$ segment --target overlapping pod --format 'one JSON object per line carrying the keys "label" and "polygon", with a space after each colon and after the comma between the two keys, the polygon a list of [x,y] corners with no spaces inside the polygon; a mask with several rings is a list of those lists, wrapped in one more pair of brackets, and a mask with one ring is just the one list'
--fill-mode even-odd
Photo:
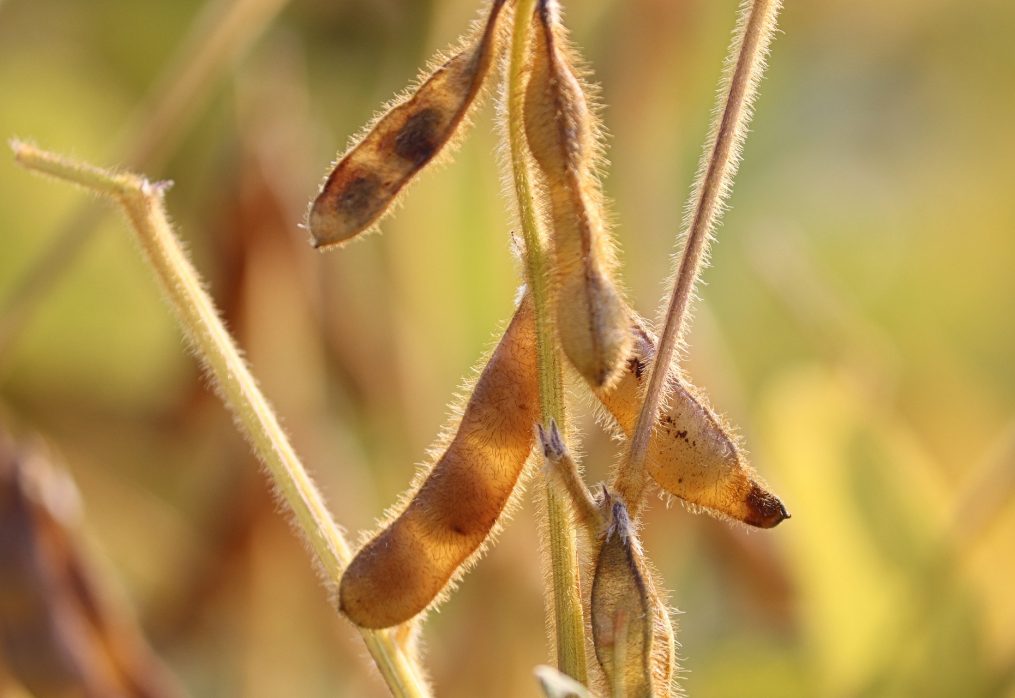
{"label": "overlapping pod", "polygon": [[383,628],[405,622],[428,607],[486,540],[509,500],[535,442],[533,428],[539,417],[534,320],[531,300],[526,295],[476,383],[456,431],[443,454],[412,494],[403,510],[358,552],[341,579],[339,593],[340,609],[357,625],[368,628]]}
{"label": "overlapping pod", "polygon": [[[649,444],[646,467],[650,475],[663,490],[692,504],[756,527],[771,528],[790,516],[783,504],[755,474],[728,429],[695,390],[674,373],[668,379],[666,408],[662,410]],[[633,431],[640,411],[642,397],[641,386],[656,355],[656,340],[633,314],[629,331],[633,339],[632,347],[622,376],[610,387],[593,390],[624,434],[629,437]]]}
{"label": "overlapping pod", "polygon": [[609,385],[619,373],[631,342],[625,303],[610,277],[615,263],[602,212],[601,194],[595,173],[596,141],[594,120],[582,85],[568,56],[554,1],[540,0],[535,17],[530,75],[524,100],[524,121],[527,141],[548,195],[553,240],[557,331],[564,353],[580,373],[595,386]]}
{"label": "overlapping pod", "polygon": [[607,497],[610,523],[601,544],[596,562],[591,593],[590,619],[596,656],[603,670],[612,693],[630,698],[653,698],[670,695],[675,658],[674,637],[669,615],[656,590],[651,572],[647,569],[642,550],[623,503],[619,499]]}
{"label": "overlapping pod", "polygon": [[310,210],[308,226],[316,248],[344,243],[374,225],[390,208],[403,188],[452,141],[476,99],[498,51],[500,33],[499,22],[506,0],[493,0],[487,21],[480,35],[457,51],[427,77],[411,95],[399,101],[375,121],[364,137],[349,149],[330,173]]}

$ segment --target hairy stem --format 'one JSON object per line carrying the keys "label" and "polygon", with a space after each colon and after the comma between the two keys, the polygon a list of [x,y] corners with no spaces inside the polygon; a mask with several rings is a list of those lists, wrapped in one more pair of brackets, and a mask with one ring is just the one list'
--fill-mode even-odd
{"label": "hairy stem", "polygon": [[[117,174],[63,158],[16,141],[12,145],[17,161],[27,167],[81,185],[121,203],[133,226],[138,241],[182,327],[228,408],[232,411],[242,432],[267,470],[283,501],[294,514],[294,524],[306,541],[329,586],[335,585],[352,556],[350,547],[328,511],[323,500],[280,425],[275,414],[246,365],[204,287],[204,283],[187,258],[170,225],[163,204],[164,186],[132,174]],[[428,696],[430,692],[415,661],[398,646],[393,633],[361,630],[364,641],[394,696],[408,698]]]}
{"label": "hairy stem", "polygon": [[595,543],[606,526],[604,518],[597,503],[582,479],[577,465],[566,448],[555,422],[551,421],[549,430],[544,429],[540,424],[538,428],[539,440],[551,474],[555,476],[563,489],[568,495],[578,520],[585,528],[590,541]]}
{"label": "hairy stem", "polygon": [[[529,37],[536,0],[518,0],[515,10],[508,80],[507,109],[510,152],[513,178],[525,248],[526,279],[534,301],[540,402],[543,423],[548,425],[552,420],[561,425],[566,425],[560,355],[555,340],[549,282],[549,266],[546,236],[542,234],[530,177],[530,163],[525,138],[523,113]],[[585,650],[585,625],[581,602],[580,580],[578,571],[576,533],[572,525],[569,507],[548,478],[545,483],[552,578],[554,623],[558,669],[581,682],[587,683],[587,666]]]}
{"label": "hairy stem", "polygon": [[731,190],[759,82],[765,66],[765,61],[782,0],[746,0],[742,5],[736,31],[728,56],[714,122],[700,163],[691,202],[685,222],[684,244],[644,400],[630,444],[626,465],[615,487],[634,518],[640,506],[647,480],[644,476],[644,463],[649,441],[658,417],[666,383],[677,347],[681,344],[685,321],[695,285],[706,255],[708,242],[722,214],[724,204]]}

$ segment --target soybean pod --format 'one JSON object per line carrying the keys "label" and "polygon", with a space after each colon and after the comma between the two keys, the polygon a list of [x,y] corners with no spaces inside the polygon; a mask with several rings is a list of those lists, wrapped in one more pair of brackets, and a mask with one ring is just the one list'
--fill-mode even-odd
{"label": "soybean pod", "polygon": [[656,589],[655,582],[623,502],[608,494],[604,500],[609,523],[600,544],[593,574],[590,608],[590,620],[596,656],[606,676],[612,695],[622,695],[628,698],[657,698],[670,695],[675,663],[675,641],[670,616]]}
{"label": "soybean pod", "polygon": [[358,552],[340,580],[339,598],[341,611],[360,627],[383,628],[403,623],[426,609],[456,577],[489,537],[511,496],[533,448],[534,426],[539,417],[534,321],[531,299],[526,295],[478,379],[454,433],[442,455],[412,492],[401,512]]}
{"label": "soybean pod", "polygon": [[530,76],[525,95],[524,122],[527,141],[547,193],[553,243],[557,333],[564,353],[582,376],[596,387],[607,386],[618,376],[630,344],[626,306],[611,276],[617,263],[604,221],[602,197],[595,171],[598,128],[583,85],[574,68],[567,49],[555,1],[541,0],[535,14]]}
{"label": "soybean pod", "polygon": [[399,194],[410,181],[452,142],[466,120],[498,52],[501,31],[499,22],[506,0],[494,0],[482,31],[477,38],[457,50],[428,76],[410,95],[395,101],[368,129],[365,135],[343,155],[328,176],[311,207],[308,225],[315,248],[339,245],[370,229],[392,206]]}
{"label": "soybean pod", "polygon": [[[661,411],[650,440],[645,467],[654,481],[665,491],[693,505],[756,527],[771,528],[790,516],[779,498],[770,492],[748,463],[731,430],[708,405],[703,395],[673,369],[667,379],[666,408]],[[637,421],[642,399],[642,385],[656,356],[656,339],[632,311],[630,328],[632,347],[621,377],[611,387],[593,390],[624,435],[630,437]]]}

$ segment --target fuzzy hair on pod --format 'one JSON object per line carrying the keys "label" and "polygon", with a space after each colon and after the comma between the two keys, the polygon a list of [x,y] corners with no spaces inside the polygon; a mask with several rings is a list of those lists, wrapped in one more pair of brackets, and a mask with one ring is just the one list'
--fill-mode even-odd
{"label": "fuzzy hair on pod", "polygon": [[609,386],[619,375],[630,344],[626,306],[613,278],[615,255],[604,218],[601,188],[595,171],[600,149],[598,120],[587,99],[585,86],[577,73],[555,2],[541,0],[535,13],[530,60],[530,73],[524,99],[524,124],[527,143],[538,170],[546,197],[553,249],[557,333],[564,353],[577,370],[594,386]]}
{"label": "fuzzy hair on pod", "polygon": [[601,541],[593,577],[590,607],[590,617],[595,653],[612,694],[638,698],[656,698],[670,695],[675,663],[675,641],[669,615],[659,595],[639,542],[624,505],[620,499],[607,495],[604,502],[609,523]]}
{"label": "fuzzy hair on pod", "polygon": [[500,21],[507,0],[494,0],[485,23],[477,36],[464,42],[405,95],[398,97],[368,127],[333,167],[311,207],[308,218],[308,226],[314,246],[319,248],[340,245],[370,229],[392,208],[400,193],[413,178],[441,153],[447,151],[462,129],[500,50],[502,29]]}
{"label": "fuzzy hair on pod", "polygon": [[[731,429],[708,405],[703,395],[674,369],[667,378],[666,395],[667,404],[661,411],[649,442],[646,464],[647,471],[659,487],[695,507],[760,528],[771,528],[790,516],[778,497],[771,492],[750,466]],[[633,320],[629,330],[634,341],[621,378],[612,387],[593,391],[624,436],[631,437],[641,408],[643,385],[656,354],[656,339],[632,311]]]}
{"label": "fuzzy hair on pod", "polygon": [[447,447],[408,496],[402,509],[355,556],[340,581],[339,602],[342,612],[360,627],[379,629],[401,624],[427,609],[459,575],[491,535],[514,492],[534,445],[533,425],[539,417],[534,318],[531,299],[526,295],[475,385]]}

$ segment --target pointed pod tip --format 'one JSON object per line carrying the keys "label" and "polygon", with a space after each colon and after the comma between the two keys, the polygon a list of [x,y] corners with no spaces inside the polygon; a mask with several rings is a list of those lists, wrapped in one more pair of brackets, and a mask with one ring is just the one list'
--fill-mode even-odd
{"label": "pointed pod tip", "polygon": [[310,234],[310,243],[313,249],[319,251],[324,252],[344,246],[348,239],[346,238],[335,238],[315,232],[315,228],[312,224],[308,229]]}
{"label": "pointed pod tip", "polygon": [[778,497],[756,484],[753,484],[746,500],[749,512],[748,516],[744,520],[747,524],[761,528],[773,528],[785,520],[790,519],[791,515]]}

